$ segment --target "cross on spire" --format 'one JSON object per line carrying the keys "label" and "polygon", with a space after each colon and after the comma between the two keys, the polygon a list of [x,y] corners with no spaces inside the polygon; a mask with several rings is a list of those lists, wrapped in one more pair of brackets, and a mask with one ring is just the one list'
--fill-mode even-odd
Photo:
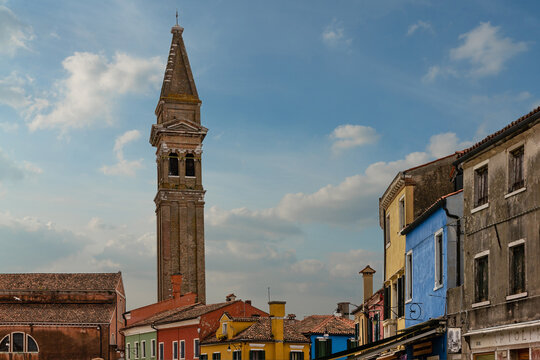
{"label": "cross on spire", "polygon": [[178,11],[176,8],[176,25],[178,26],[179,25],[178,22]]}

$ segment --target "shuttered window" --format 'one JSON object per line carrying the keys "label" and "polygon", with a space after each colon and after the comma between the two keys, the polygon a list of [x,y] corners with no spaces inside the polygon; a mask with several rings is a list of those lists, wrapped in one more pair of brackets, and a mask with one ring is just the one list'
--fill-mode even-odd
{"label": "shuttered window", "polygon": [[475,207],[488,203],[488,167],[487,165],[475,170],[475,183],[474,181],[475,189]]}
{"label": "shuttered window", "polygon": [[508,171],[509,187],[508,192],[512,192],[524,187],[523,159],[524,155],[524,147],[522,146],[510,152],[509,157],[509,167]]}
{"label": "shuttered window", "polygon": [[484,256],[475,259],[475,276],[476,282],[475,287],[476,285],[475,294],[475,302],[482,302],[488,300],[488,256]]}

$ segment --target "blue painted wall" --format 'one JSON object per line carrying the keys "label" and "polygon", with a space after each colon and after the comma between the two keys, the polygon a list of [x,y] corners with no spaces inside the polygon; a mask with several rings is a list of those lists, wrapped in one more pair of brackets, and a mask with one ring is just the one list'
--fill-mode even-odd
{"label": "blue painted wall", "polygon": [[[447,349],[446,351],[447,341],[446,334],[432,339],[432,354],[423,356],[421,357],[426,357],[434,355],[439,355],[439,360],[447,360]],[[406,348],[407,359],[415,359],[419,357],[413,357],[413,346],[409,344]]]}
{"label": "blue painted wall", "polygon": [[[332,353],[334,353],[342,351],[347,350],[347,339],[348,339],[354,336],[346,336],[330,335],[329,338],[332,339]],[[311,335],[310,339],[311,343],[311,351],[310,353],[311,359],[315,359],[315,341],[317,337],[321,337],[324,335],[322,334],[318,334],[316,335]],[[345,359],[345,356],[344,358],[341,359]]]}
{"label": "blue painted wall", "polygon": [[[406,236],[406,252],[412,250],[412,267],[413,271],[412,294],[412,302],[406,303],[405,307],[406,313],[406,328],[444,315],[445,311],[446,293],[448,281],[447,240],[448,236],[447,217],[443,208],[439,208]],[[435,233],[442,229],[443,231],[443,286],[435,290]],[[418,307],[421,309],[420,316],[417,320],[411,320],[410,306],[416,308],[418,316]],[[411,304],[416,302],[418,306]]]}

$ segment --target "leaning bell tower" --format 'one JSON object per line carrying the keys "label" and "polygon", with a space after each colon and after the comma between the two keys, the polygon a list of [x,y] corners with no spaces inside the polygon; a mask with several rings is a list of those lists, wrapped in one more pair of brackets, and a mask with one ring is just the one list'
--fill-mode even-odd
{"label": "leaning bell tower", "polygon": [[156,149],[157,177],[157,193],[155,197],[157,224],[157,245],[158,301],[166,300],[172,297],[171,275],[182,273],[181,294],[192,292],[197,295],[197,301],[205,303],[204,197],[205,192],[203,188],[201,168],[202,142],[209,130],[201,125],[200,114],[201,101],[198,96],[182,36],[183,28],[177,24],[171,28],[172,40],[160,96],[155,112],[157,119],[151,130],[150,142]]}

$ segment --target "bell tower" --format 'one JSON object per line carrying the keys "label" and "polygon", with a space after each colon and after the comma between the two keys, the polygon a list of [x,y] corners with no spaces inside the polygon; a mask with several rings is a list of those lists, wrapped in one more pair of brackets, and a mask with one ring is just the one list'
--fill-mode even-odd
{"label": "bell tower", "polygon": [[177,24],[171,28],[172,40],[160,96],[155,112],[157,119],[151,130],[150,142],[156,149],[157,177],[157,193],[155,197],[157,224],[157,245],[158,301],[167,300],[173,296],[171,275],[182,274],[181,294],[192,292],[197,295],[197,301],[205,304],[204,196],[205,192],[202,185],[201,161],[202,151],[202,142],[209,130],[201,125],[200,116],[201,101],[198,96],[182,36],[183,28]]}

